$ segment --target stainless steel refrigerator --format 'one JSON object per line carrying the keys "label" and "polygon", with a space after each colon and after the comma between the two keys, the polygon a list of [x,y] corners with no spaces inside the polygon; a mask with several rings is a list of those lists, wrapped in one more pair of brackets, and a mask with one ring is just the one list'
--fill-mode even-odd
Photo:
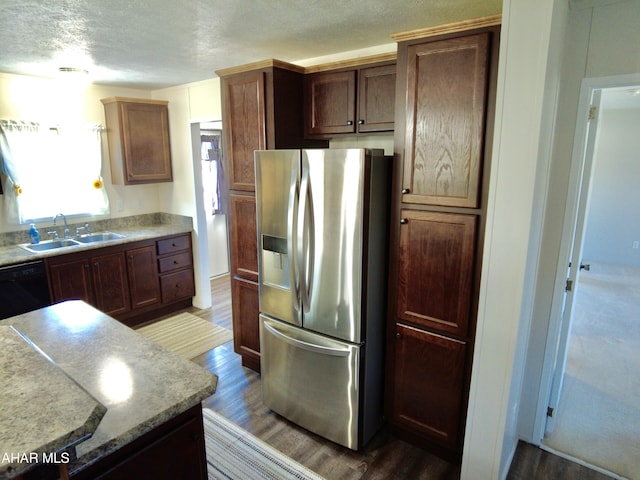
{"label": "stainless steel refrigerator", "polygon": [[390,166],[391,160],[380,150],[348,149],[276,150],[255,151],[260,318],[261,367],[263,399],[266,406],[295,423],[338,444],[357,450],[373,436],[382,424],[383,369]]}

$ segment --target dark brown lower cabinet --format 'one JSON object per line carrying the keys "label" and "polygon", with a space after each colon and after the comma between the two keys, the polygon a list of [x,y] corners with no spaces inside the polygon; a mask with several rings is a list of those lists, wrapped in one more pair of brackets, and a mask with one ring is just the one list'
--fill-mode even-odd
{"label": "dark brown lower cabinet", "polygon": [[477,215],[409,210],[401,210],[401,219],[398,264],[398,285],[397,316],[406,322],[433,329],[465,337],[468,333],[475,261],[476,227]]}
{"label": "dark brown lower cabinet", "polygon": [[50,292],[53,303],[78,299],[86,302],[129,326],[133,326],[186,307],[190,306],[195,289],[191,243],[191,235],[187,233],[177,235],[128,243],[58,255],[46,259]]}
{"label": "dark brown lower cabinet", "polygon": [[126,251],[128,263],[128,275],[131,294],[131,303],[133,309],[140,308],[155,304],[160,302],[160,290],[157,278],[158,272],[156,266],[156,249],[154,244]]}
{"label": "dark brown lower cabinet", "polygon": [[258,283],[243,279],[239,277],[234,277],[231,282],[233,311],[232,309],[234,340],[234,351],[242,356],[242,365],[252,369],[260,373],[260,347],[259,324],[259,308]]}
{"label": "dark brown lower cabinet", "polygon": [[459,447],[464,391],[467,346],[466,342],[461,341],[401,324],[396,324],[395,339],[394,376],[395,380],[391,400],[391,420],[397,425],[401,425],[430,439],[448,449],[455,450]]}
{"label": "dark brown lower cabinet", "polygon": [[117,252],[91,258],[92,266],[93,282],[95,294],[95,304],[98,309],[110,315],[116,315],[128,312],[131,308],[130,303],[129,286],[127,280],[127,267],[124,252]]}
{"label": "dark brown lower cabinet", "polygon": [[207,478],[207,467],[201,405],[198,404],[190,409],[156,428],[117,451],[99,460],[85,470],[72,474],[71,478],[79,479],[98,479],[102,480],[113,479],[137,479],[152,478],[156,480],[172,480],[176,479],[195,480],[203,480]]}
{"label": "dark brown lower cabinet", "polygon": [[108,315],[117,315],[130,311],[129,291],[124,253],[117,252],[108,254],[91,256],[72,254],[58,257],[47,261],[49,266],[48,272],[53,303],[70,299],[79,299],[91,304]]}

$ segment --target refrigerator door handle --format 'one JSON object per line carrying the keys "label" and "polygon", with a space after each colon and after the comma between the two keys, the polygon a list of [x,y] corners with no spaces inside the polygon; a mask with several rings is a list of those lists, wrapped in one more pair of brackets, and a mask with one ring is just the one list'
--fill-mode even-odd
{"label": "refrigerator door handle", "polygon": [[344,357],[349,356],[351,352],[349,348],[337,348],[318,345],[293,338],[281,332],[269,324],[264,321],[263,325],[272,335],[297,348],[321,354],[337,357]]}
{"label": "refrigerator door handle", "polygon": [[299,180],[300,176],[299,167],[299,162],[295,162],[292,166],[291,171],[289,190],[287,228],[287,249],[291,256],[290,268],[289,269],[290,283],[295,295],[295,301],[293,307],[299,318],[301,309],[300,306],[301,302],[300,293],[300,265],[298,252],[296,244],[297,242],[297,229],[299,202]]}
{"label": "refrigerator door handle", "polygon": [[300,186],[299,200],[297,234],[297,248],[298,258],[301,267],[300,276],[300,289],[302,302],[303,312],[308,312],[310,304],[310,297],[313,285],[314,265],[314,237],[315,233],[313,207],[313,200],[310,183],[309,174],[309,168],[307,159],[303,156],[302,161],[301,188]]}

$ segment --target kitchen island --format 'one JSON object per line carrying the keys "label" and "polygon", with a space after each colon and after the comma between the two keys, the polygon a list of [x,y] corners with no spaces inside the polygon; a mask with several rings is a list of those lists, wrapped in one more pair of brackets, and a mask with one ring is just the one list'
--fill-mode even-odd
{"label": "kitchen island", "polygon": [[[107,410],[90,438],[70,447],[72,454],[60,457],[71,478],[206,478],[206,462],[200,401],[214,393],[217,383],[216,376],[178,355],[163,348],[82,301],[68,301],[0,321],[0,327],[11,326],[45,354],[67,376]],[[46,379],[42,384],[42,392],[25,399],[32,409],[55,412]],[[13,423],[0,424],[0,456],[20,447],[6,444],[10,439],[20,436],[20,432],[10,431]],[[3,389],[0,399],[0,404],[4,404],[7,391]],[[3,472],[0,478],[12,478],[14,474]]]}

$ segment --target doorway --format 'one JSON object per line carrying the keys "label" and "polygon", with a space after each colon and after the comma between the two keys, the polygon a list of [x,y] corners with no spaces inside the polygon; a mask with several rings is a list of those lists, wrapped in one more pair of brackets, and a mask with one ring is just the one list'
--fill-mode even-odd
{"label": "doorway", "polygon": [[228,247],[226,217],[223,210],[221,190],[223,179],[223,168],[222,121],[200,123],[199,141],[200,149],[200,165],[202,180],[203,200],[200,207],[204,209],[207,230],[210,278],[215,278],[229,273]]}
{"label": "doorway", "polygon": [[[584,134],[594,140],[594,149],[584,148],[581,204],[585,215],[577,208],[571,259],[574,272],[571,298],[567,297],[563,322],[567,332],[566,339],[559,342],[553,383],[557,398],[555,403],[552,395],[553,420],[549,422],[541,447],[606,472],[638,479],[640,470],[637,446],[640,440],[640,360],[637,352],[640,346],[640,223],[635,221],[640,200],[637,184],[640,179],[640,163],[637,153],[640,149],[640,85],[629,83],[599,89],[598,81],[606,84],[612,82],[593,79],[590,91],[601,95],[595,131]],[[566,356],[562,358],[565,345]]]}

